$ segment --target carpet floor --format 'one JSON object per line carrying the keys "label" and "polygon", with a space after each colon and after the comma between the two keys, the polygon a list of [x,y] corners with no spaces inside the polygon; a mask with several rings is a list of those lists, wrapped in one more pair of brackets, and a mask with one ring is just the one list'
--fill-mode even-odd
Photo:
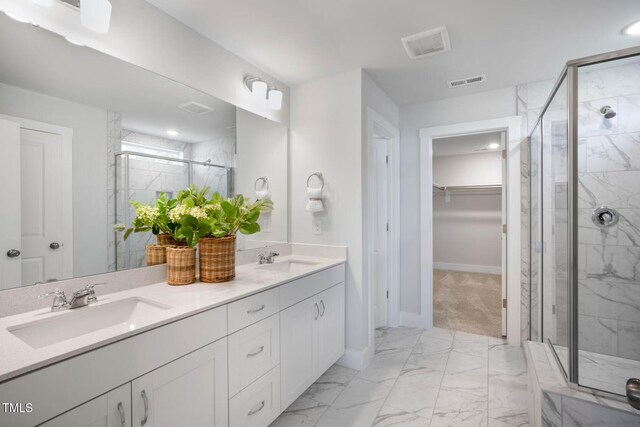
{"label": "carpet floor", "polygon": [[500,275],[438,270],[434,270],[434,326],[454,330],[495,337],[502,337],[502,311],[501,304],[502,296]]}

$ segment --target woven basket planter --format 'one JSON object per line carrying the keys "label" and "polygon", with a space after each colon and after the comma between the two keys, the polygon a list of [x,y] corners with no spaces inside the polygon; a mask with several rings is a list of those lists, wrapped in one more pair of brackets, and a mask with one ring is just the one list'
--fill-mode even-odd
{"label": "woven basket planter", "polygon": [[183,247],[166,247],[167,267],[167,283],[170,285],[187,285],[195,282],[196,278],[196,252],[195,248]]}
{"label": "woven basket planter", "polygon": [[161,264],[167,263],[166,248],[174,246],[156,245],[147,245],[146,250],[147,266],[151,266]]}
{"label": "woven basket planter", "polygon": [[208,283],[216,283],[229,281],[235,279],[236,235],[222,238],[200,238],[199,245],[200,275],[200,281]]}
{"label": "woven basket planter", "polygon": [[182,240],[183,241],[176,241],[170,233],[161,233],[156,236],[157,238],[157,244],[161,246],[187,246],[186,241]]}

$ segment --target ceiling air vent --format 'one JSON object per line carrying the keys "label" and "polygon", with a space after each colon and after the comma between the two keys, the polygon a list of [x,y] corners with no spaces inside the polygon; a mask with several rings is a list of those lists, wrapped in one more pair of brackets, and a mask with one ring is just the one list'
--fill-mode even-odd
{"label": "ceiling air vent", "polygon": [[208,106],[194,101],[191,101],[177,106],[179,108],[190,113],[196,114],[200,115],[212,112],[214,111],[214,108]]}
{"label": "ceiling air vent", "polygon": [[448,84],[449,88],[454,88],[483,82],[485,79],[485,75],[480,75],[476,76],[470,77],[467,78],[449,81]]}
{"label": "ceiling air vent", "polygon": [[445,52],[451,50],[449,36],[446,27],[442,26],[442,27],[437,28],[402,38],[401,40],[406,51],[411,59],[419,59],[439,53]]}

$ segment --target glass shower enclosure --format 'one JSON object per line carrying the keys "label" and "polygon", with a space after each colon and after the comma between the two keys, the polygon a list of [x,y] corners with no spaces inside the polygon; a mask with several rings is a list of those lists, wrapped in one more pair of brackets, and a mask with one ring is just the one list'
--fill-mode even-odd
{"label": "glass shower enclosure", "polygon": [[531,299],[536,301],[537,310],[531,310],[531,324],[540,331],[539,338],[550,344],[570,383],[580,388],[624,396],[627,379],[640,377],[640,48],[633,48],[567,62],[530,136],[531,252]]}
{"label": "glass shower enclosure", "polygon": [[[124,151],[116,154],[115,169],[115,223],[121,223],[129,227],[135,216],[135,210],[129,203],[134,200],[144,204],[150,204],[159,197],[161,193],[165,193],[170,197],[176,197],[178,192],[193,184],[201,188],[208,187],[213,192],[218,192],[226,197],[233,195],[233,168],[214,164],[210,162],[203,162],[166,157],[144,153]],[[155,243],[155,236],[149,233],[134,233],[125,241],[122,237],[122,233],[116,233],[115,239],[116,263],[116,270],[142,267],[146,265],[146,245]]]}

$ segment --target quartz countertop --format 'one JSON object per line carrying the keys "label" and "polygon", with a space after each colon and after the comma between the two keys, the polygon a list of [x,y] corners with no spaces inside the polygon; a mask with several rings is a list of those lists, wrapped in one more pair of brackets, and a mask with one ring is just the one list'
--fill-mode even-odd
{"label": "quartz countertop", "polygon": [[[99,288],[95,289],[99,301],[91,306],[51,313],[50,308],[37,310],[6,317],[0,319],[0,383],[32,371],[167,324],[232,302],[306,276],[345,263],[345,259],[314,257],[316,256],[289,255],[278,258],[273,265],[293,260],[311,263],[307,268],[293,272],[283,272],[271,271],[256,264],[248,264],[237,266],[236,277],[233,281],[222,283],[196,283],[184,286],[170,286],[163,282],[102,295]],[[26,323],[37,322],[57,316],[73,315],[77,311],[92,309],[129,298],[136,298],[163,306],[163,309],[153,310],[142,319],[136,319],[135,325],[122,323],[104,328],[82,335],[39,348],[33,348],[9,331],[15,327]]]}

